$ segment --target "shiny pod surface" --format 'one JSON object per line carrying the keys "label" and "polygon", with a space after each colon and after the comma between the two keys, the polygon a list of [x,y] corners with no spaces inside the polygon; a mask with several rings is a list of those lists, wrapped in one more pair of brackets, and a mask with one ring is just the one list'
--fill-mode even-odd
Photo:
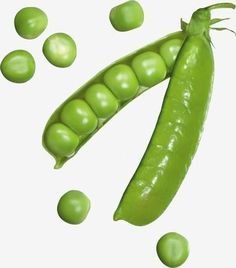
{"label": "shiny pod surface", "polygon": [[[50,118],[46,126],[43,136],[43,144],[47,151],[54,156],[56,160],[56,164],[55,168],[59,168],[78,151],[80,147],[96,133],[107,121],[132,100],[149,88],[157,84],[169,76],[169,71],[165,64],[165,59],[159,55],[159,51],[162,45],[168,41],[174,39],[178,39],[183,40],[186,34],[182,32],[176,32],[153,43],[119,60],[106,68],[77,91],[60,106]],[[150,65],[145,67],[145,81],[148,80],[146,76],[150,75],[152,80],[149,84],[145,83],[140,83],[138,75],[142,66],[142,60],[152,62]],[[138,56],[145,54],[144,57],[138,59],[138,63],[135,64],[135,70],[132,64]],[[166,53],[165,57],[170,55]]]}
{"label": "shiny pod surface", "polygon": [[144,13],[142,8],[140,4],[136,1],[127,1],[113,8],[112,9],[110,13],[110,21],[114,28],[119,31],[127,31],[132,30],[139,27],[143,24],[144,20]]}
{"label": "shiny pod surface", "polygon": [[22,83],[26,82],[32,78],[35,72],[35,62],[33,57],[28,51],[22,50],[16,50],[11,52],[5,56],[1,63],[1,71],[4,77],[8,80],[15,83]]}
{"label": "shiny pod surface", "polygon": [[77,55],[77,49],[75,41],[67,34],[65,33],[55,33],[48,37],[45,41],[43,47],[43,53],[49,62],[57,67],[59,67],[63,68],[68,67],[73,64],[74,61]]}
{"label": "shiny pod surface", "polygon": [[114,220],[124,220],[134,225],[140,226],[149,224],[161,215],[168,206],[178,190],[186,174],[199,143],[211,95],[214,73],[214,63],[211,45],[207,33],[209,32],[210,12],[206,9],[201,9],[193,14],[191,21],[187,29],[187,36],[177,58],[173,70],[158,120],[154,131],[146,151],[126,190],[114,215]]}
{"label": "shiny pod surface", "polygon": [[44,11],[36,7],[26,7],[22,9],[16,14],[14,21],[15,28],[18,34],[22,37],[26,39],[34,39],[41,35],[42,33],[46,28],[48,24],[48,20],[47,16]]}

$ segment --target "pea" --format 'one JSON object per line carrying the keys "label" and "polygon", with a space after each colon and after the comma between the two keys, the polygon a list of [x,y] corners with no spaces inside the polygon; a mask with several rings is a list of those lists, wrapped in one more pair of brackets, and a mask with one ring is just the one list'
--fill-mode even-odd
{"label": "pea", "polygon": [[172,69],[173,66],[178,54],[181,47],[182,47],[183,41],[179,39],[173,39],[166,42],[161,46],[160,50],[160,54],[163,58],[166,64],[169,69]]}
{"label": "pea", "polygon": [[104,77],[104,81],[107,87],[109,87],[116,97],[123,101],[127,100],[132,98],[137,94],[139,86],[138,81],[134,73],[131,68],[127,65],[123,64],[118,64],[113,67],[105,73]]}
{"label": "pea", "polygon": [[56,123],[50,126],[45,134],[45,141],[48,147],[53,154],[60,157],[69,157],[74,154],[76,149],[79,144],[79,139],[77,135],[71,130],[66,126],[60,123]]}
{"label": "pea", "polygon": [[23,83],[31,79],[33,76],[35,72],[35,62],[33,56],[28,52],[24,50],[16,50],[11,52],[5,56],[1,63],[1,71],[4,77],[8,80],[12,82],[19,83]]}
{"label": "pea", "polygon": [[38,37],[46,28],[48,24],[48,19],[46,14],[40,9],[36,7],[27,7],[22,9],[16,14],[14,22],[15,28],[18,34],[22,37],[26,39],[34,39]]}
{"label": "pea", "polygon": [[184,263],[187,259],[189,255],[189,247],[187,239],[181,235],[177,233],[172,232],[166,234],[158,241],[156,249],[158,256],[162,262],[164,264],[169,267],[178,267]]}
{"label": "pea", "polygon": [[97,126],[98,122],[98,120],[96,116],[89,106],[85,101],[77,99],[76,99],[67,103],[63,108],[61,114],[61,118],[62,122],[68,126],[73,130],[79,135],[89,134],[95,130]]}
{"label": "pea", "polygon": [[55,33],[47,38],[43,46],[43,52],[48,61],[55,66],[64,68],[65,67],[69,67],[73,63],[75,59],[77,54],[77,50],[75,42],[70,36],[64,33]]}
{"label": "pea", "polygon": [[157,53],[148,51],[138,55],[134,58],[132,62],[132,66],[139,81],[141,85],[149,87],[151,87],[162,81],[165,77],[167,71],[165,63],[161,56]]}
{"label": "pea", "polygon": [[70,224],[79,224],[83,222],[87,216],[88,213],[90,209],[90,201],[86,195],[82,192],[77,190],[71,190],[64,194],[59,200],[57,208],[58,214],[62,220]]}
{"label": "pea", "polygon": [[119,31],[128,31],[139,27],[143,24],[144,18],[144,13],[142,8],[140,4],[136,1],[127,1],[122,4],[115,7],[111,9],[110,14],[110,21],[114,28]]}
{"label": "pea", "polygon": [[97,115],[98,117],[103,118],[107,118],[113,115],[117,110],[119,106],[118,100],[115,97],[111,92],[105,85],[101,84],[95,84],[90,87],[87,90],[85,94],[85,98],[88,103]]}

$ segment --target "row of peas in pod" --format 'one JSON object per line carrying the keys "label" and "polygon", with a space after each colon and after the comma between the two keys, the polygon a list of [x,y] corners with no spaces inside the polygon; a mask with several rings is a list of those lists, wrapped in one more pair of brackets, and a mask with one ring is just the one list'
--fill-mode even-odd
{"label": "row of peas in pod", "polygon": [[[19,83],[23,83],[29,81],[33,76],[35,72],[36,66],[35,60],[31,53],[25,50],[19,49],[21,50],[16,50],[9,53],[5,56],[1,63],[1,71],[4,77],[8,80],[12,82]],[[48,61],[52,64],[58,67],[67,67],[71,65],[74,61],[77,54],[77,50],[75,42],[68,34],[64,33],[54,33],[45,40],[42,51]],[[45,30],[48,24],[48,18],[44,11],[36,7],[27,7],[20,10],[15,16],[14,23],[16,31],[21,37],[29,40],[34,39],[41,35]]]}
{"label": "row of peas in pod", "polygon": [[79,91],[65,102],[57,111],[56,120],[46,128],[44,135],[44,144],[47,150],[56,158],[58,166],[63,162],[65,158],[69,158],[74,155],[80,146],[110,118],[127,103],[148,88],[152,87],[165,79],[170,72],[182,44],[182,39],[173,38],[162,44],[158,51],[146,49],[143,52],[137,53],[133,56],[129,56],[106,69],[93,79]]}

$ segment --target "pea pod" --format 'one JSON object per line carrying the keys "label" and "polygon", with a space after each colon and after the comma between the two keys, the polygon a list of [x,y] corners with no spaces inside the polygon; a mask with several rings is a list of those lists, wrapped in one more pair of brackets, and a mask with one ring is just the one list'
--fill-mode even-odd
{"label": "pea pod", "polygon": [[186,27],[186,38],[176,60],[162,107],[156,126],[146,151],[137,169],[126,190],[114,215],[114,220],[124,220],[134,225],[140,226],[149,224],[161,215],[168,206],[175,195],[185,176],[198,146],[210,99],[212,90],[214,71],[214,63],[213,56],[209,34],[210,25],[215,21],[211,20],[210,11],[217,8],[235,8],[234,4],[226,3],[223,3],[200,9],[193,13],[190,23]]}
{"label": "pea pod", "polygon": [[119,111],[132,100],[150,88],[169,77],[171,72],[171,68],[176,58],[185,36],[185,31],[180,31],[171,34],[157,41],[142,48],[110,65],[99,73],[84,85],[65,101],[51,116],[45,128],[43,135],[43,146],[56,160],[55,168],[60,168],[67,161],[76,154],[77,151],[106,123]]}

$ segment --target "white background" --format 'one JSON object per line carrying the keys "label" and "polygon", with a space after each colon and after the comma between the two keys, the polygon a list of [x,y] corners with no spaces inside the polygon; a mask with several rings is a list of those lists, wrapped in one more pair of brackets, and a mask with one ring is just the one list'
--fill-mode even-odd
{"label": "white background", "polygon": [[[41,145],[41,136],[47,120],[56,107],[85,82],[107,65],[121,57],[169,33],[179,29],[179,21],[181,17],[188,21],[193,11],[215,1],[166,1],[158,0],[140,1],[145,11],[145,22],[141,28],[125,33],[116,32],[110,25],[108,16],[111,8],[121,2],[117,0],[95,1],[66,1],[44,0],[39,1],[9,0],[1,4],[0,15],[0,60],[13,49],[27,49],[34,55],[37,65],[37,70],[33,79],[28,83],[21,85],[10,83],[0,75],[0,240],[0,267],[9,268],[17,267],[32,268],[50,267],[117,268],[124,267],[147,268],[164,267],[157,258],[155,251],[156,242],[165,232],[176,231],[186,236],[190,242],[191,250],[190,257],[183,267],[187,268],[202,267],[233,267],[235,263],[236,220],[235,216],[236,192],[236,174],[235,167],[236,131],[235,50],[236,38],[228,32],[212,32],[216,67],[214,89],[204,133],[197,153],[182,186],[174,200],[166,211],[157,221],[145,227],[136,227],[123,222],[113,222],[112,215],[124,190],[136,168],[146,147],[156,121],[167,84],[167,81],[150,90],[130,104],[116,116],[98,133],[60,170],[53,170],[54,161]],[[46,61],[41,51],[43,42],[49,35],[62,30],[71,35],[78,43],[78,58],[71,68],[64,69],[55,68]],[[85,222],[78,226],[72,226],[65,223],[57,216],[56,207],[60,196],[70,189],[80,189],[91,198],[92,208]],[[38,39],[30,41],[20,38],[14,30],[13,21],[16,12],[26,6],[39,6],[46,12],[49,18],[49,26]],[[227,26],[236,30],[236,13],[230,10],[223,10],[212,13],[217,17],[233,17],[230,21],[222,22],[220,26]]]}

